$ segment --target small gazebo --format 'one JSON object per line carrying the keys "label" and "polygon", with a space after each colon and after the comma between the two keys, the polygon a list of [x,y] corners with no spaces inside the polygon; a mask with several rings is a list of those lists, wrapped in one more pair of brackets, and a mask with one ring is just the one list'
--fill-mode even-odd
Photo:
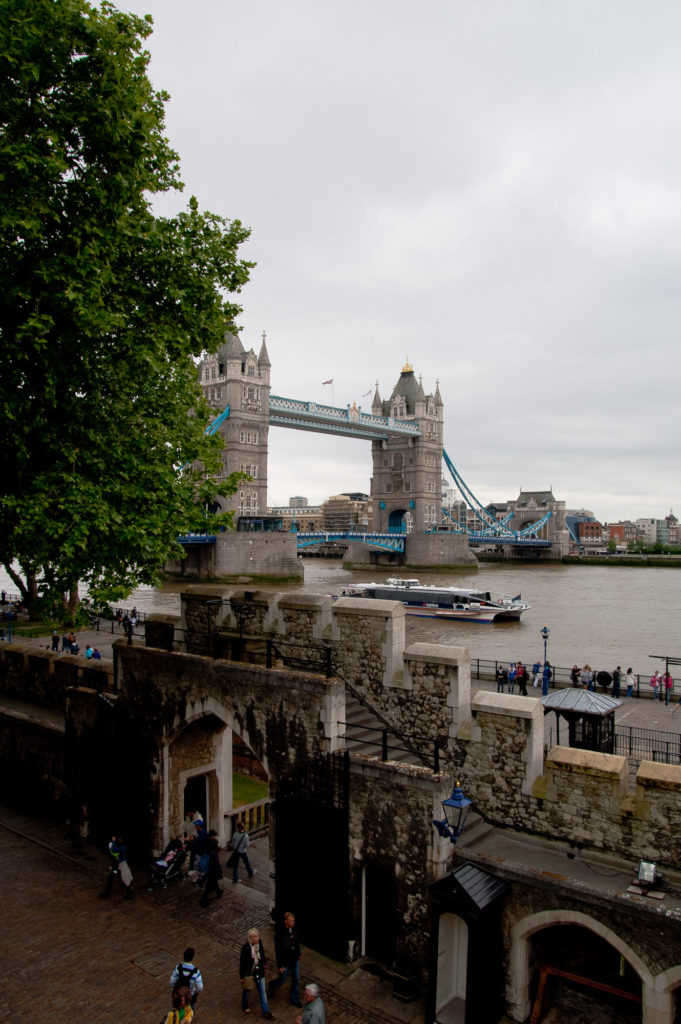
{"label": "small gazebo", "polygon": [[541,698],[546,714],[553,710],[556,714],[557,734],[557,743],[560,744],[560,721],[561,717],[568,721],[569,747],[585,749],[606,753],[614,753],[615,727],[615,710],[623,702],[609,696],[578,688],[566,688],[549,694]]}

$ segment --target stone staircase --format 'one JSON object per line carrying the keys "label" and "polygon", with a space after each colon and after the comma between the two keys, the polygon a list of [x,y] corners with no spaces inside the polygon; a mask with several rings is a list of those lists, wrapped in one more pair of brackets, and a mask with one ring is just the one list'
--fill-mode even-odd
{"label": "stone staircase", "polygon": [[[354,697],[346,692],[345,743],[346,749],[353,754],[369,758],[373,757],[381,759],[384,723]],[[417,757],[403,747],[398,736],[388,732],[387,760],[410,764],[421,764]]]}

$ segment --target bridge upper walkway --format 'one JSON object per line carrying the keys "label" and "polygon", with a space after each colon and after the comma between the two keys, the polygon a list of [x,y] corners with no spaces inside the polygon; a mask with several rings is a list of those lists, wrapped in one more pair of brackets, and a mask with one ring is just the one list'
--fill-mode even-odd
{"label": "bridge upper walkway", "polygon": [[418,437],[421,433],[416,422],[374,415],[363,411],[354,404],[345,409],[306,401],[291,399],[270,395],[269,406],[269,421],[271,425],[371,440],[381,440],[393,436],[403,436]]}

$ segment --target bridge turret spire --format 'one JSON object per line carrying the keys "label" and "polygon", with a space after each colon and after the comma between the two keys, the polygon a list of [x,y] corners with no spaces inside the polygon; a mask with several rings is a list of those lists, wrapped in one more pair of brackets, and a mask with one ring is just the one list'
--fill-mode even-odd
{"label": "bridge turret spire", "polygon": [[376,415],[382,415],[382,400],[380,396],[379,389],[379,383],[377,379],[375,393],[372,402],[372,412]]}
{"label": "bridge turret spire", "polygon": [[263,329],[262,336],[262,342],[260,352],[258,358],[258,364],[261,369],[265,367],[270,368],[271,366],[266,345],[266,333]]}

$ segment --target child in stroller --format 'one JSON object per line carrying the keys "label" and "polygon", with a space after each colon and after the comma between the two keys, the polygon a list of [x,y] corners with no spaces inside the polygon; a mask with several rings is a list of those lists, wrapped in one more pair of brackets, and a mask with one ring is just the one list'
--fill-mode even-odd
{"label": "child in stroller", "polygon": [[165,889],[170,881],[182,875],[182,867],[187,855],[187,848],[183,839],[178,836],[169,842],[161,857],[152,861],[150,869],[150,889],[160,888]]}

